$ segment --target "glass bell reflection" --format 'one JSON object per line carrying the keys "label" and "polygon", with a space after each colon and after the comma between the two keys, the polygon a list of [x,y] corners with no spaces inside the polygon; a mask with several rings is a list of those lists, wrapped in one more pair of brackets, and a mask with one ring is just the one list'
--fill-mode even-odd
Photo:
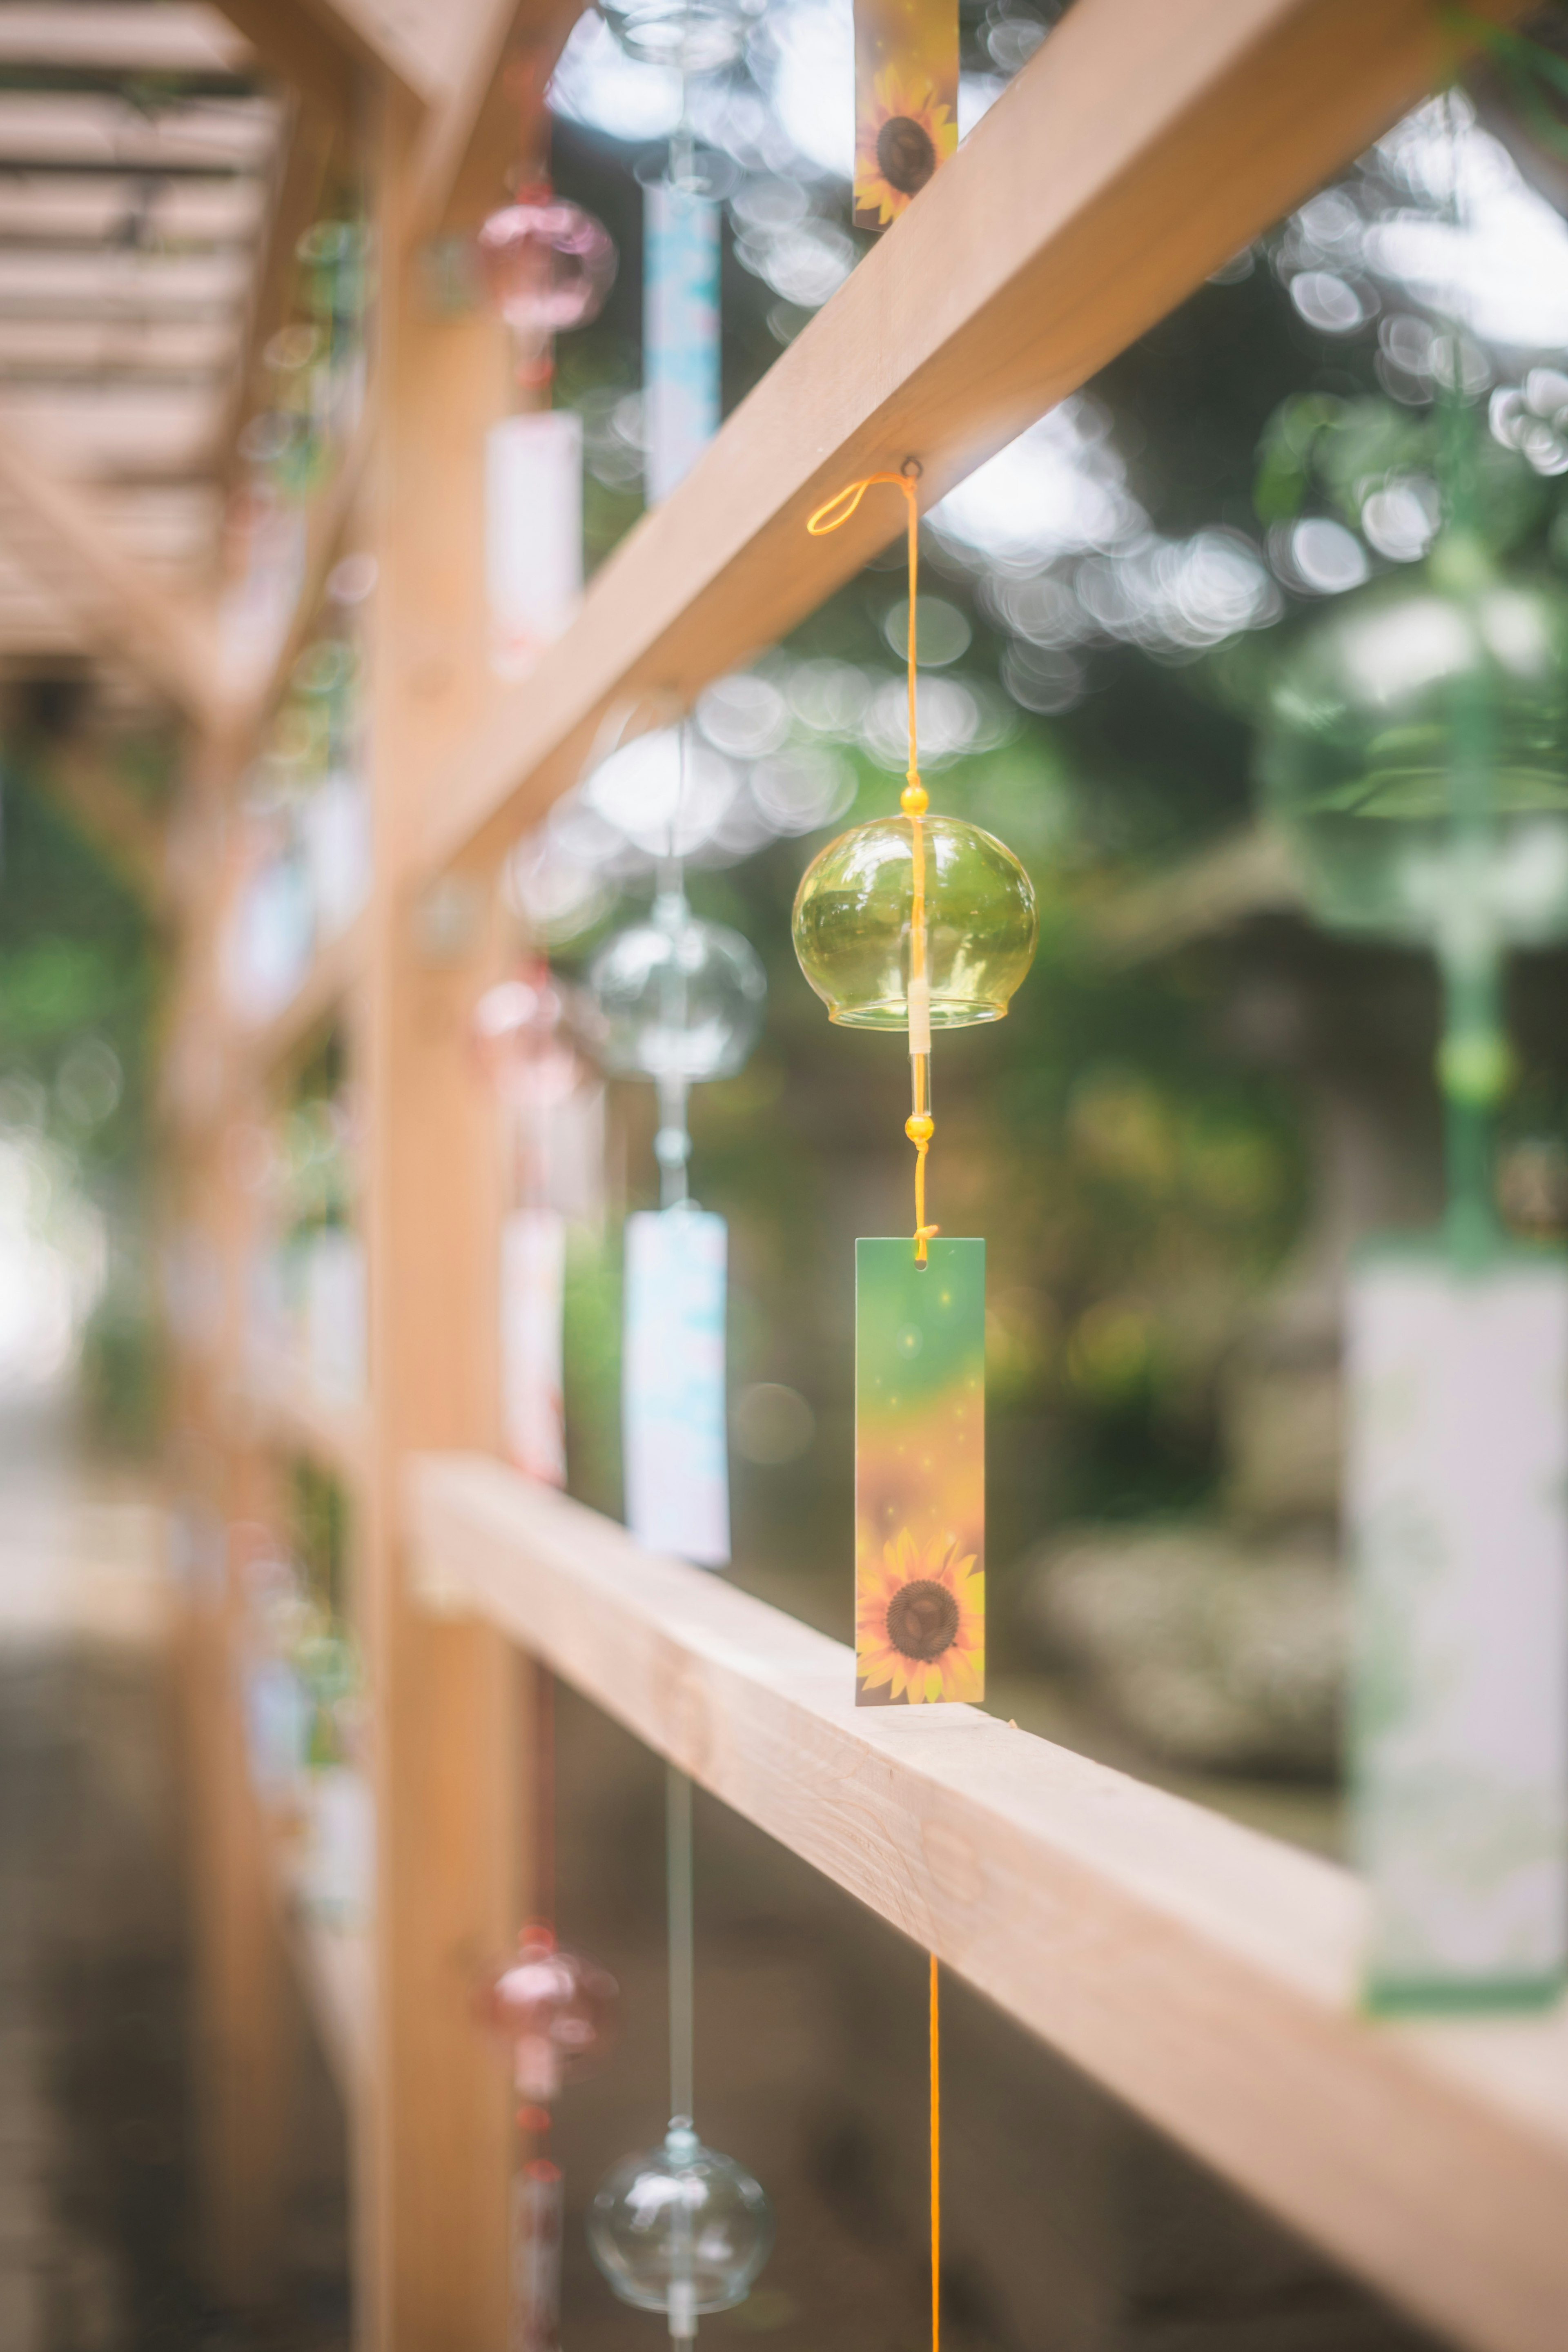
{"label": "glass bell reflection", "polygon": [[477,233],[478,256],[487,291],[512,335],[519,383],[525,385],[547,383],[552,371],[551,347],[553,335],[590,322],[597,314],[616,274],[616,252],[609,234],[593,215],[542,185],[520,190],[510,204],[489,215]]}
{"label": "glass bell reflection", "polygon": [[1016,855],[993,835],[950,815],[893,816],[854,827],[825,848],[808,867],[799,887],[792,919],[795,948],[805,975],[837,1024],[899,1031],[909,1028],[909,979],[918,836],[924,861],[925,966],[930,985],[930,1026],[934,1032],[1001,1019],[1031,965],[1038,934],[1033,885]]}
{"label": "glass bell reflection", "polygon": [[698,2316],[724,2311],[744,2301],[769,2255],[774,2236],[771,2205],[758,2182],[735,2161],[701,2145],[688,2117],[673,2118],[661,2147],[627,2158],[611,2170],[596,2190],[587,2224],[590,2251],[611,2287],[622,2300],[639,2308],[667,2313],[672,2338],[693,2337]]}
{"label": "glass bell reflection", "polygon": [[609,1076],[649,1079],[659,1085],[703,1083],[733,1076],[742,1067],[760,1034],[766,1001],[766,978],[759,957],[741,933],[694,916],[681,892],[661,891],[648,921],[621,931],[602,949],[589,971],[589,992],[595,1009],[593,1048]]}
{"label": "glass bell reflection", "polygon": [[691,76],[717,71],[734,64],[743,53],[749,34],[763,13],[763,0],[605,0],[603,13],[624,52],[639,62],[663,66]]}
{"label": "glass bell reflection", "polygon": [[521,2098],[541,2105],[554,2102],[564,2081],[605,2050],[612,2035],[618,1989],[614,1979],[595,1962],[559,1948],[549,1927],[532,1922],[521,1931],[518,1956],[486,1987],[479,2004],[483,2021],[515,2050],[515,2088]]}
{"label": "glass bell reflection", "polygon": [[1403,940],[1439,944],[1453,925],[1481,925],[1496,945],[1539,944],[1568,935],[1568,592],[1545,580],[1509,580],[1475,540],[1454,532],[1436,549],[1422,580],[1401,579],[1358,594],[1305,629],[1275,677],[1259,767],[1268,803],[1293,847],[1310,908],[1329,925]]}

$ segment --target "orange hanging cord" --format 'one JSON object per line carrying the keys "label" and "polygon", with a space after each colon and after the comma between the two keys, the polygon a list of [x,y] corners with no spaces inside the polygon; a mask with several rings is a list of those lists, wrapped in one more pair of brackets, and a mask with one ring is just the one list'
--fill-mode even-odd
{"label": "orange hanging cord", "polygon": [[905,1131],[915,1147],[915,1258],[921,1267],[928,1263],[927,1243],[941,1229],[925,1222],[925,1161],[935,1128],[931,1110],[930,1070],[931,1034],[925,892],[925,845],[921,820],[930,803],[919,773],[917,719],[917,629],[919,555],[917,484],[921,473],[920,461],[910,458],[900,473],[879,472],[849,485],[811,515],[805,527],[812,535],[825,535],[850,520],[868,488],[881,484],[897,488],[905,498],[907,513],[909,597],[907,655],[909,761],[900,805],[911,823],[912,848],[910,965],[908,989],[912,1107]]}
{"label": "orange hanging cord", "polygon": [[[909,760],[900,805],[912,824],[912,862],[909,999],[913,1108],[905,1130],[915,1146],[916,1264],[928,1263],[927,1244],[941,1229],[926,1223],[924,1210],[925,1160],[935,1128],[930,1108],[930,1013],[925,906],[925,848],[921,821],[930,803],[918,770],[917,696],[918,505],[915,487],[921,472],[918,460],[910,459],[901,473],[879,472],[849,485],[811,515],[806,525],[811,535],[826,535],[852,518],[868,488],[883,484],[899,488],[906,499],[908,531],[909,615],[908,624],[908,719]],[[939,1970],[935,1953],[930,1956],[929,1988],[931,2352],[940,2352],[941,2259],[941,2133]]]}
{"label": "orange hanging cord", "polygon": [[930,2032],[930,2157],[931,2333],[932,2352],[940,2352],[941,2216],[939,1971],[934,1952],[930,1957],[929,2028]]}

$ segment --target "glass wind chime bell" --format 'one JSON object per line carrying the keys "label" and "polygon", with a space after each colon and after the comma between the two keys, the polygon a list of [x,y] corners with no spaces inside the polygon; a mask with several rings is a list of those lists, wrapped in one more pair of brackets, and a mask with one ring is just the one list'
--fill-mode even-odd
{"label": "glass wind chime bell", "polygon": [[924,1161],[932,1135],[929,1068],[932,1033],[998,1020],[1030,968],[1037,940],[1037,921],[1032,884],[1016,855],[989,833],[958,819],[931,814],[918,767],[917,709],[918,541],[917,464],[900,474],[879,474],[852,486],[813,516],[808,527],[816,536],[838,528],[853,515],[867,489],[880,483],[897,487],[906,497],[910,583],[908,662],[910,758],[899,815],[856,825],[823,850],[808,867],[799,887],[793,917],[794,945],[805,976],[840,1025],[908,1032],[914,1101],[906,1129],[917,1150],[917,1257],[925,1263]]}
{"label": "glass wind chime bell", "polygon": [[605,0],[604,15],[624,52],[634,59],[689,74],[720,71],[734,64],[743,52],[750,33],[763,14],[763,0]]}
{"label": "glass wind chime bell", "polygon": [[672,1765],[667,1776],[670,2070],[671,2117],[660,2147],[626,2158],[611,2169],[596,2190],[588,2222],[590,2252],[616,2294],[637,2308],[664,2313],[671,2340],[683,2344],[696,2336],[698,2318],[732,2308],[747,2297],[773,2247],[773,2225],[770,2203],[759,2182],[734,2160],[704,2146],[694,2129],[694,2010],[693,1857],[690,1781]]}
{"label": "glass wind chime bell", "polygon": [[[480,2019],[510,2052],[520,2130],[542,2140],[552,2126],[552,2108],[566,2082],[585,2072],[611,2042],[618,1991],[615,1980],[596,1963],[558,1948],[552,1927],[537,1920],[522,1927],[517,1955],[485,1988],[479,2004]],[[560,2168],[542,2151],[523,2161],[513,2177],[510,2221],[511,2324],[509,2340],[516,2352],[559,2352],[560,2265],[563,2222],[563,2179]]]}
{"label": "glass wind chime bell", "polygon": [[588,2224],[591,2249],[602,2272],[622,2299],[638,2308],[668,2313],[670,2336],[678,2341],[695,2335],[697,2317],[723,2312],[743,2301],[766,2261],[774,2236],[771,2210],[761,2186],[738,2163],[701,2145],[687,2116],[676,2116],[658,2148],[624,2159],[607,2175],[595,2196]]}
{"label": "glass wind chime bell", "polygon": [[[914,1239],[859,1239],[856,1255],[856,1664],[858,1705],[912,1706],[984,1696],[984,1241],[942,1237],[926,1214],[926,1160],[934,1132],[929,1066],[933,1033],[1001,1019],[1033,960],[1037,927],[1032,884],[1016,856],[996,838],[962,821],[931,814],[918,765],[918,462],[897,473],[879,473],[849,487],[812,516],[807,528],[817,536],[846,524],[874,485],[895,487],[906,500],[909,579],[909,759],[900,815],[854,827],[826,847],[805,871],[794,908],[793,939],[804,973],[838,1024],[908,1034],[913,1105],[904,1129],[915,1150]],[[940,2325],[940,2068],[938,1962],[930,1958],[930,2111],[932,2337]]]}
{"label": "glass wind chime bell", "polygon": [[483,2021],[513,2052],[515,2092],[532,2108],[552,2104],[568,2080],[584,2072],[592,2060],[604,2054],[612,2034],[617,1989],[614,1979],[595,1962],[558,1947],[552,1928],[535,1920],[521,1930],[517,1955],[489,1984],[482,2001]]}
{"label": "glass wind chime bell", "polygon": [[684,1200],[689,1148],[686,1110],[690,1087],[738,1075],[758,1039],[765,1007],[766,980],[755,950],[739,932],[693,916],[678,878],[660,890],[648,920],[620,932],[602,950],[590,972],[589,988],[596,1012],[595,1046],[601,1064],[611,1076],[651,1081],[657,1088],[660,1118],[654,1148],[661,1175],[661,1204],[668,1208]]}
{"label": "glass wind chime bell", "polygon": [[616,277],[616,257],[613,241],[600,223],[576,205],[556,196],[546,183],[521,187],[508,204],[488,216],[478,233],[479,258],[487,290],[512,336],[518,382],[528,389],[547,385],[552,375],[554,336],[589,322],[596,316]]}

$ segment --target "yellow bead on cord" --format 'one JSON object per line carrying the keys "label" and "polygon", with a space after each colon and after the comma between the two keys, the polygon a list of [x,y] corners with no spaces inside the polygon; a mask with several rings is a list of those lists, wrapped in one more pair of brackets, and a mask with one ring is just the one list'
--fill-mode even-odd
{"label": "yellow bead on cord", "polygon": [[912,1109],[904,1130],[915,1147],[915,1261],[923,1267],[928,1262],[927,1242],[941,1230],[925,1223],[925,1162],[934,1131],[930,1085],[931,1029],[925,887],[925,845],[922,820],[930,803],[918,769],[917,695],[917,640],[919,517],[916,486],[921,471],[918,459],[910,458],[900,473],[881,472],[863,478],[836,495],[807,520],[811,535],[826,535],[852,518],[868,488],[883,484],[898,488],[905,498],[907,512],[909,597],[907,656],[909,762],[900,806],[911,824],[912,877],[908,993]]}

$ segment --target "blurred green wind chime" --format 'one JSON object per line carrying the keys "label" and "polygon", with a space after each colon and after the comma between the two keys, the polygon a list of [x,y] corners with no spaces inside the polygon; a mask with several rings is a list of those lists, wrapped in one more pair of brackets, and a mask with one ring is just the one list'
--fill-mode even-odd
{"label": "blurred green wind chime", "polygon": [[[1442,521],[1422,574],[1374,584],[1306,628],[1277,672],[1259,764],[1267,805],[1293,847],[1310,908],[1328,927],[1432,949],[1442,982],[1443,1023],[1436,1068],[1444,1114],[1447,1206],[1443,1236],[1378,1241],[1357,1256],[1346,1311],[1348,1430],[1345,1511],[1355,1591],[1351,1750],[1357,1847],[1372,1898],[1363,1996],[1381,2010],[1530,2005],[1556,1997],[1568,1955],[1568,1259],[1508,1241],[1493,1197],[1496,1115],[1511,1078],[1502,988],[1507,951],[1568,940],[1568,595],[1556,582],[1506,573],[1490,547],[1474,362],[1457,292],[1442,320],[1437,448]],[[1454,98],[1447,101],[1447,232],[1458,257],[1467,232],[1465,143]],[[1531,47],[1510,37],[1507,56],[1518,69]]]}
{"label": "blurred green wind chime", "polygon": [[[626,1525],[648,1547],[718,1570],[730,1559],[724,1338],[727,1237],[723,1218],[699,1209],[689,1196],[689,1087],[738,1073],[757,1040],[766,998],[762,963],[742,935],[693,915],[683,886],[690,727],[684,718],[660,741],[669,826],[650,918],[613,937],[595,961],[588,978],[598,1057],[607,1075],[651,1082],[657,1092],[660,1209],[629,1216],[626,1231],[623,1420]],[[692,1784],[673,1762],[667,1770],[667,1883],[670,2077],[669,2121],[661,2145],[617,2163],[598,2188],[588,2223],[591,2252],[615,2293],[633,2306],[663,2314],[672,2340],[689,2342],[701,2317],[743,2302],[771,2250],[773,2220],[763,2189],[741,2165],[703,2145],[695,2131]],[[644,440],[649,503],[675,489],[717,430],[720,414],[720,168],[695,150],[685,96],[689,76],[732,64],[755,9],[736,0],[630,0],[605,12],[630,56],[679,69],[683,101],[664,174],[646,187]]]}

